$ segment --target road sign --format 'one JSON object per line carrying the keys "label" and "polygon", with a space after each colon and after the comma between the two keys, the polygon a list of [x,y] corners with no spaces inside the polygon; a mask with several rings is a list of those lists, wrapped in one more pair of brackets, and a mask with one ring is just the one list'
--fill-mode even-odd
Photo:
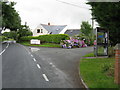
{"label": "road sign", "polygon": [[35,44],[39,45],[40,44],[40,40],[36,39],[31,39],[30,42],[30,44]]}

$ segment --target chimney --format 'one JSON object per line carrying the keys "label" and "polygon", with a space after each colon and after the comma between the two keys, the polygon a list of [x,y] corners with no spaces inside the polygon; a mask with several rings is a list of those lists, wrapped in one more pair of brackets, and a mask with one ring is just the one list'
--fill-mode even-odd
{"label": "chimney", "polygon": [[50,25],[50,22],[47,24]]}

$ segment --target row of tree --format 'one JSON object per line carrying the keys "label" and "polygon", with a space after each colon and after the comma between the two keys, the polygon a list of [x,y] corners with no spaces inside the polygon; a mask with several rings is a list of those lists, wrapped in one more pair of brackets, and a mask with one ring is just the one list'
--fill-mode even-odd
{"label": "row of tree", "polygon": [[[11,2],[5,1],[7,2],[1,2],[0,0],[0,5],[2,8],[2,10],[0,10],[0,22],[2,22],[0,25],[0,26],[2,29],[3,30],[10,29],[10,32],[5,32],[3,35],[9,38],[11,38],[19,41],[19,38],[23,36],[27,36],[32,35],[32,32],[31,32],[29,27],[26,25],[21,25],[21,19],[19,13],[15,10],[14,6],[17,4],[15,2]],[[1,30],[0,32],[1,34]]]}

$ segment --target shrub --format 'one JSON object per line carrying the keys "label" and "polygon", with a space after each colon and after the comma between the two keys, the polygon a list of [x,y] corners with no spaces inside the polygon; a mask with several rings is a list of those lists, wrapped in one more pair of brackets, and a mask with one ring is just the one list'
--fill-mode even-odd
{"label": "shrub", "polygon": [[32,39],[38,39],[38,37],[29,36],[25,36],[20,38],[20,42],[26,42],[31,40]]}
{"label": "shrub", "polygon": [[54,43],[59,44],[61,40],[65,40],[70,38],[69,37],[67,34],[51,34],[49,35],[41,35],[36,37],[32,36],[28,36],[22,37],[20,39],[21,42],[24,41],[22,42],[26,41],[30,41],[32,39],[38,39],[42,42],[40,43]]}
{"label": "shrub", "polygon": [[0,42],[8,39],[6,38],[8,37],[2,36],[0,36]]}

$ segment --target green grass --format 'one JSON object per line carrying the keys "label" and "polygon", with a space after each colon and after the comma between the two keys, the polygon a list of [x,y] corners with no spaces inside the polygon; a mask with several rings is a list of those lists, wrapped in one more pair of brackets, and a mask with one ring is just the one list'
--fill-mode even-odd
{"label": "green grass", "polygon": [[38,45],[32,45],[28,42],[24,42],[20,43],[20,44],[28,46],[32,46],[45,47],[59,47],[57,48],[62,47],[58,44],[49,43],[45,43]]}
{"label": "green grass", "polygon": [[91,53],[87,54],[84,56],[82,57],[94,57],[94,53]]}
{"label": "green grass", "polygon": [[[118,88],[118,84],[117,86],[114,82],[114,77],[113,73],[112,74],[111,76],[110,73],[111,72],[114,72],[114,69],[111,70],[113,71],[110,71],[110,67],[111,68],[110,66],[108,70],[107,71],[105,68],[106,68],[106,63],[107,65],[107,67],[111,65],[114,66],[115,61],[114,58],[96,58],[92,59],[82,59],[80,62],[80,74],[82,77],[82,78],[88,87],[89,88]],[[103,73],[104,68],[106,71],[104,72]]]}

